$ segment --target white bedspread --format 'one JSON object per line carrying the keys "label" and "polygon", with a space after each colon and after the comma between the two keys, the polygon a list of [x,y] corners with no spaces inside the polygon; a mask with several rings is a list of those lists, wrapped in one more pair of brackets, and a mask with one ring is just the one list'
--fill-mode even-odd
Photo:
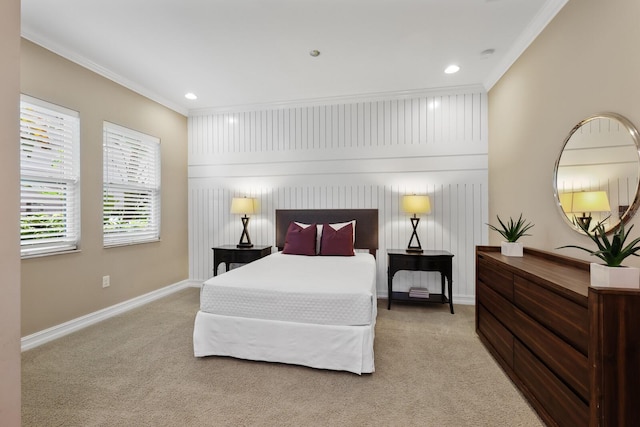
{"label": "white bedspread", "polygon": [[358,253],[352,257],[342,257],[302,256],[277,253],[212,278],[204,283],[201,293],[200,311],[211,314],[254,319],[325,325],[356,326],[375,324],[376,308],[376,261],[369,253]]}

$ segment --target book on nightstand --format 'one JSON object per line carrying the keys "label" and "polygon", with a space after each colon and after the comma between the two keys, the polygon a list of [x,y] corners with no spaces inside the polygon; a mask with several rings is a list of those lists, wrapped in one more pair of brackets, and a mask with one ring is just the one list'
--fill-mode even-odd
{"label": "book on nightstand", "polygon": [[409,290],[409,297],[414,298],[428,299],[429,297],[429,290],[426,288],[415,287],[411,287]]}

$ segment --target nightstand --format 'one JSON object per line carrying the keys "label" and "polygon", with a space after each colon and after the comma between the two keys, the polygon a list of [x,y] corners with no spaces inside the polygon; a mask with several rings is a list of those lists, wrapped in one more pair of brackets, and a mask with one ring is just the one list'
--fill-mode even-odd
{"label": "nightstand", "polygon": [[[416,303],[449,303],[451,314],[454,314],[452,298],[452,259],[454,255],[446,251],[426,250],[420,253],[412,252],[408,252],[403,249],[387,249],[388,259],[388,309],[390,309],[392,300]],[[394,292],[392,285],[393,277],[399,270],[420,271],[433,271],[440,272],[441,276],[441,294],[429,294],[429,298],[416,298],[410,297],[408,292]],[[447,279],[448,285],[448,299],[445,293],[445,278]]]}
{"label": "nightstand", "polygon": [[229,271],[229,264],[234,263],[241,263],[243,264],[251,262],[271,254],[272,246],[267,246],[255,245],[250,248],[239,248],[235,245],[224,245],[212,248],[214,255],[214,266],[213,270],[214,276],[217,276],[217,271],[220,264],[224,262],[226,271]]}

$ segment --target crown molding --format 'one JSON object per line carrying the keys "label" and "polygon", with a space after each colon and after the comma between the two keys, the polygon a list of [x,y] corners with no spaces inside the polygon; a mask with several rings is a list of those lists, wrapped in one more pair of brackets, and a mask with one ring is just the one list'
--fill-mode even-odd
{"label": "crown molding", "polygon": [[23,28],[21,36],[26,39],[60,56],[85,68],[120,85],[137,93],[184,116],[188,116],[188,109],[161,96],[145,87],[126,78],[90,60],[85,57],[59,45],[28,30]]}
{"label": "crown molding", "polygon": [[442,87],[426,89],[407,90],[338,96],[314,98],[266,103],[228,106],[194,109],[189,110],[189,117],[227,113],[234,113],[260,111],[279,109],[329,105],[364,102],[373,102],[421,97],[463,94],[467,94],[471,92],[486,93],[484,86],[479,85],[473,85]]}
{"label": "crown molding", "polygon": [[488,76],[483,85],[487,92],[493,87],[544,29],[557,14],[568,2],[568,0],[548,0],[531,22],[525,29],[518,38],[501,61]]}

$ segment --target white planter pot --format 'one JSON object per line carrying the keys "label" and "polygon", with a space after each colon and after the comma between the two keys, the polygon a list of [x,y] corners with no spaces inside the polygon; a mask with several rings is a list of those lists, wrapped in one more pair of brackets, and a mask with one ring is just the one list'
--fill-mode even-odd
{"label": "white planter pot", "polygon": [[609,267],[605,265],[596,263],[590,263],[590,274],[591,286],[596,287],[632,288],[640,288],[640,269],[633,267]]}
{"label": "white planter pot", "polygon": [[507,242],[503,241],[501,244],[501,251],[502,255],[514,257],[523,257],[523,247],[522,243],[518,242]]}

